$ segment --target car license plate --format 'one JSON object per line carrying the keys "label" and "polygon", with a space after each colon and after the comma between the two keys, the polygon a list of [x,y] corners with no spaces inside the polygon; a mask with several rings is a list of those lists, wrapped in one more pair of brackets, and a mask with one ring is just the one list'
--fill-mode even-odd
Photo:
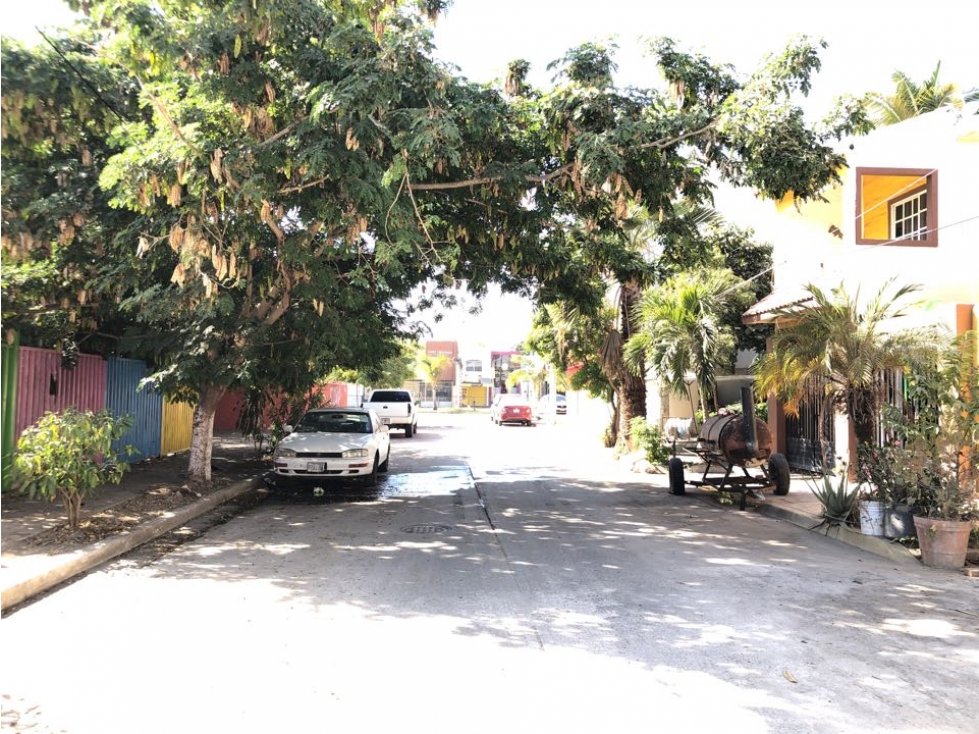
{"label": "car license plate", "polygon": [[307,472],[314,473],[321,473],[325,471],[325,462],[307,462]]}
{"label": "car license plate", "polygon": [[385,417],[381,419],[383,424],[390,424],[390,418]]}

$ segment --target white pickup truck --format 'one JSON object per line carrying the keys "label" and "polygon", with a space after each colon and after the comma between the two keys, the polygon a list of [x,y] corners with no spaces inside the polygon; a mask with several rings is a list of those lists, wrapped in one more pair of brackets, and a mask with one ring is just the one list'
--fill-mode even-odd
{"label": "white pickup truck", "polygon": [[395,429],[403,429],[406,438],[412,437],[417,431],[417,415],[411,394],[408,390],[398,389],[378,389],[373,391],[363,405],[377,414],[383,423]]}

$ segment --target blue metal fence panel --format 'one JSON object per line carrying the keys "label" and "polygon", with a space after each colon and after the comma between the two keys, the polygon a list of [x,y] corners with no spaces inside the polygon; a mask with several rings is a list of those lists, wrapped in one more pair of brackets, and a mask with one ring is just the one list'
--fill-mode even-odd
{"label": "blue metal fence panel", "polygon": [[138,359],[109,358],[107,367],[106,408],[115,416],[131,415],[133,422],[132,428],[112,447],[118,452],[126,445],[131,445],[137,452],[127,460],[138,461],[159,456],[161,447],[161,431],[163,408],[163,398],[161,394],[148,388],[139,389],[139,384],[148,373],[147,365]]}

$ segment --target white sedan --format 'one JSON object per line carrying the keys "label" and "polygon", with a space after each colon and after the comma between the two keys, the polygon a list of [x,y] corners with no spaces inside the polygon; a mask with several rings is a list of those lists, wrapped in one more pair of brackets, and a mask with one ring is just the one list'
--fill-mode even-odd
{"label": "white sedan", "polygon": [[373,411],[359,408],[323,408],[308,411],[294,428],[285,427],[292,431],[278,443],[273,454],[274,476],[277,480],[295,480],[303,483],[330,478],[362,477],[370,486],[376,483],[378,472],[387,472],[390,455],[390,435],[388,426],[384,425]]}

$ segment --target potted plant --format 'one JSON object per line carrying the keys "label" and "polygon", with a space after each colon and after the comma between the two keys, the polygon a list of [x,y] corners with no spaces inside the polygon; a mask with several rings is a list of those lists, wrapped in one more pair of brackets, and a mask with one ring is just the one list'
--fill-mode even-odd
{"label": "potted plant", "polygon": [[978,517],[976,501],[976,473],[974,468],[962,466],[963,455],[956,449],[944,451],[940,457],[925,464],[922,474],[913,490],[914,520],[924,565],[951,568],[961,568],[965,563],[973,520]]}
{"label": "potted plant", "polygon": [[912,410],[899,435],[905,446],[895,459],[914,477],[908,489],[923,562],[927,565],[960,569],[965,563],[973,521],[979,516],[979,372],[975,363],[976,341],[973,331],[941,351],[936,361],[915,364],[906,375],[906,390]]}
{"label": "potted plant", "polygon": [[903,456],[904,448],[892,444],[887,446],[865,445],[860,447],[860,459],[859,478],[864,499],[878,501],[882,510],[882,536],[892,539],[896,539],[914,536],[915,532],[910,503],[908,496],[914,477],[909,474],[907,462]]}
{"label": "potted plant", "polygon": [[884,535],[884,520],[886,504],[885,499],[885,493],[878,486],[871,484],[860,484],[858,492],[858,505],[861,534],[880,537]]}

